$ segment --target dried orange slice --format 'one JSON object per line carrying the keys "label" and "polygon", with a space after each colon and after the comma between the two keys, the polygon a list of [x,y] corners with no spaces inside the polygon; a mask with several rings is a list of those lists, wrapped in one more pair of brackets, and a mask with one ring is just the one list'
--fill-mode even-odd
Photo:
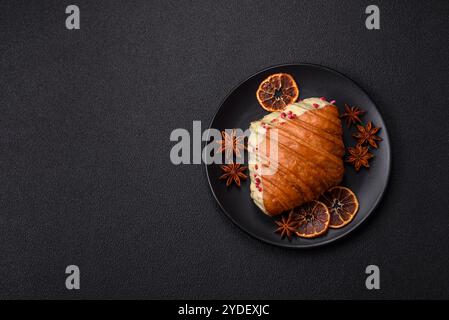
{"label": "dried orange slice", "polygon": [[339,186],[335,186],[327,191],[320,197],[320,201],[324,203],[327,207],[330,213],[330,221],[329,228],[340,228],[346,225],[352,221],[358,210],[359,206],[358,200],[355,194],[349,189],[345,187]]}
{"label": "dried orange slice", "polygon": [[328,229],[329,224],[330,220],[330,214],[328,208],[321,202],[314,200],[292,210],[296,213],[295,214],[297,223],[297,230],[296,232],[297,236],[307,238],[313,238],[321,235],[325,233]]}
{"label": "dried orange slice", "polygon": [[297,85],[295,81],[291,75],[284,73],[278,73],[270,76],[263,81],[261,83],[256,93],[256,96],[261,106],[266,110],[271,112],[281,110],[291,103],[295,102],[299,95],[299,90]]}

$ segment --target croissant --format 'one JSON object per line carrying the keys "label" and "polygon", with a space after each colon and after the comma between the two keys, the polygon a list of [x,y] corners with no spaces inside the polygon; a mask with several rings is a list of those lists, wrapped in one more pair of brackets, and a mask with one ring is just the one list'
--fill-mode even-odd
{"label": "croissant", "polygon": [[318,98],[309,98],[297,103],[290,104],[283,111],[273,112],[259,120],[251,123],[250,128],[251,132],[248,140],[249,162],[249,168],[251,179],[250,189],[252,198],[257,206],[267,215],[276,215],[317,198],[328,189],[340,183],[343,177],[344,171],[343,157],[345,150],[342,135],[342,128],[337,107],[322,99]]}

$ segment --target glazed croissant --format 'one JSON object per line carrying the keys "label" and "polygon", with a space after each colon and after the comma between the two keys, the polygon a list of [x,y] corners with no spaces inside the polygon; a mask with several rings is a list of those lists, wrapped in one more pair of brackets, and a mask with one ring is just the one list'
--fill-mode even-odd
{"label": "glazed croissant", "polygon": [[317,198],[329,188],[339,184],[343,178],[344,170],[343,158],[344,152],[344,146],[342,138],[342,129],[337,108],[328,102],[318,98],[310,98],[288,106],[281,112],[274,112],[257,121],[251,123],[251,132],[248,142],[248,150],[250,154],[249,167],[251,178],[251,197],[259,208],[268,215],[276,215]]}

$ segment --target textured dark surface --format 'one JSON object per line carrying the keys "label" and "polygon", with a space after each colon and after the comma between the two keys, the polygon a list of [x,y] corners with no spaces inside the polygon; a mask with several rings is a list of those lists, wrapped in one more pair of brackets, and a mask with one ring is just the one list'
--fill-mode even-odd
{"label": "textured dark surface", "polygon": [[[447,42],[449,6],[447,1],[376,1],[381,10],[381,31],[367,31],[364,24],[367,1],[278,1],[267,4],[257,1],[76,1],[81,9],[81,31],[65,30],[65,4],[60,1],[0,1],[0,47],[0,298],[439,298],[449,298],[449,244],[448,91],[449,55]],[[376,102],[387,124],[392,144],[393,167],[387,194],[373,216],[349,238],[322,249],[299,251],[277,248],[252,239],[232,224],[218,209],[209,190],[202,165],[174,166],[169,162],[170,134],[175,127],[190,128],[194,119],[209,123],[222,98],[241,80],[266,66],[290,62],[307,62],[325,65],[344,73],[360,84]],[[381,268],[381,291],[366,291],[364,269],[370,263]],[[81,268],[81,291],[65,290],[65,266],[75,264]]]}

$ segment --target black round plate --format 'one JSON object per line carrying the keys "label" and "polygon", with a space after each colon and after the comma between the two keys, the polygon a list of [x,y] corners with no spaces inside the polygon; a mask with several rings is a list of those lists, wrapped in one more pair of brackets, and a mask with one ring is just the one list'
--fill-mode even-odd
{"label": "black round plate", "polygon": [[[352,166],[345,166],[345,175],[342,184],[354,191],[358,198],[360,206],[357,214],[352,222],[340,229],[330,229],[325,235],[313,239],[293,238],[291,242],[286,238],[282,239],[274,232],[275,228],[274,220],[279,218],[266,216],[253,202],[250,197],[249,180],[243,181],[241,188],[234,186],[227,188],[224,181],[218,179],[222,173],[219,164],[206,165],[206,171],[212,193],[222,209],[231,220],[242,229],[256,238],[271,244],[285,247],[302,248],[315,247],[330,243],[348,234],[359,226],[371,213],[380,201],[388,182],[391,163],[390,144],[385,124],[376,106],[366,93],[356,84],[352,80],[338,72],[322,66],[309,64],[290,64],[271,67],[253,75],[239,85],[227,96],[214,116],[210,127],[221,130],[236,128],[247,129],[252,121],[262,118],[267,112],[261,108],[256,98],[256,91],[261,81],[271,74],[282,72],[292,74],[298,85],[301,99],[312,97],[326,97],[329,101],[334,99],[341,113],[344,109],[345,102],[351,106],[357,106],[366,111],[362,119],[364,123],[370,120],[377,127],[381,127],[379,135],[383,140],[379,144],[379,149],[372,151],[375,157],[371,160],[369,170],[362,168],[357,174]],[[352,146],[356,143],[351,135],[355,128],[347,129],[343,122],[345,147]]]}

